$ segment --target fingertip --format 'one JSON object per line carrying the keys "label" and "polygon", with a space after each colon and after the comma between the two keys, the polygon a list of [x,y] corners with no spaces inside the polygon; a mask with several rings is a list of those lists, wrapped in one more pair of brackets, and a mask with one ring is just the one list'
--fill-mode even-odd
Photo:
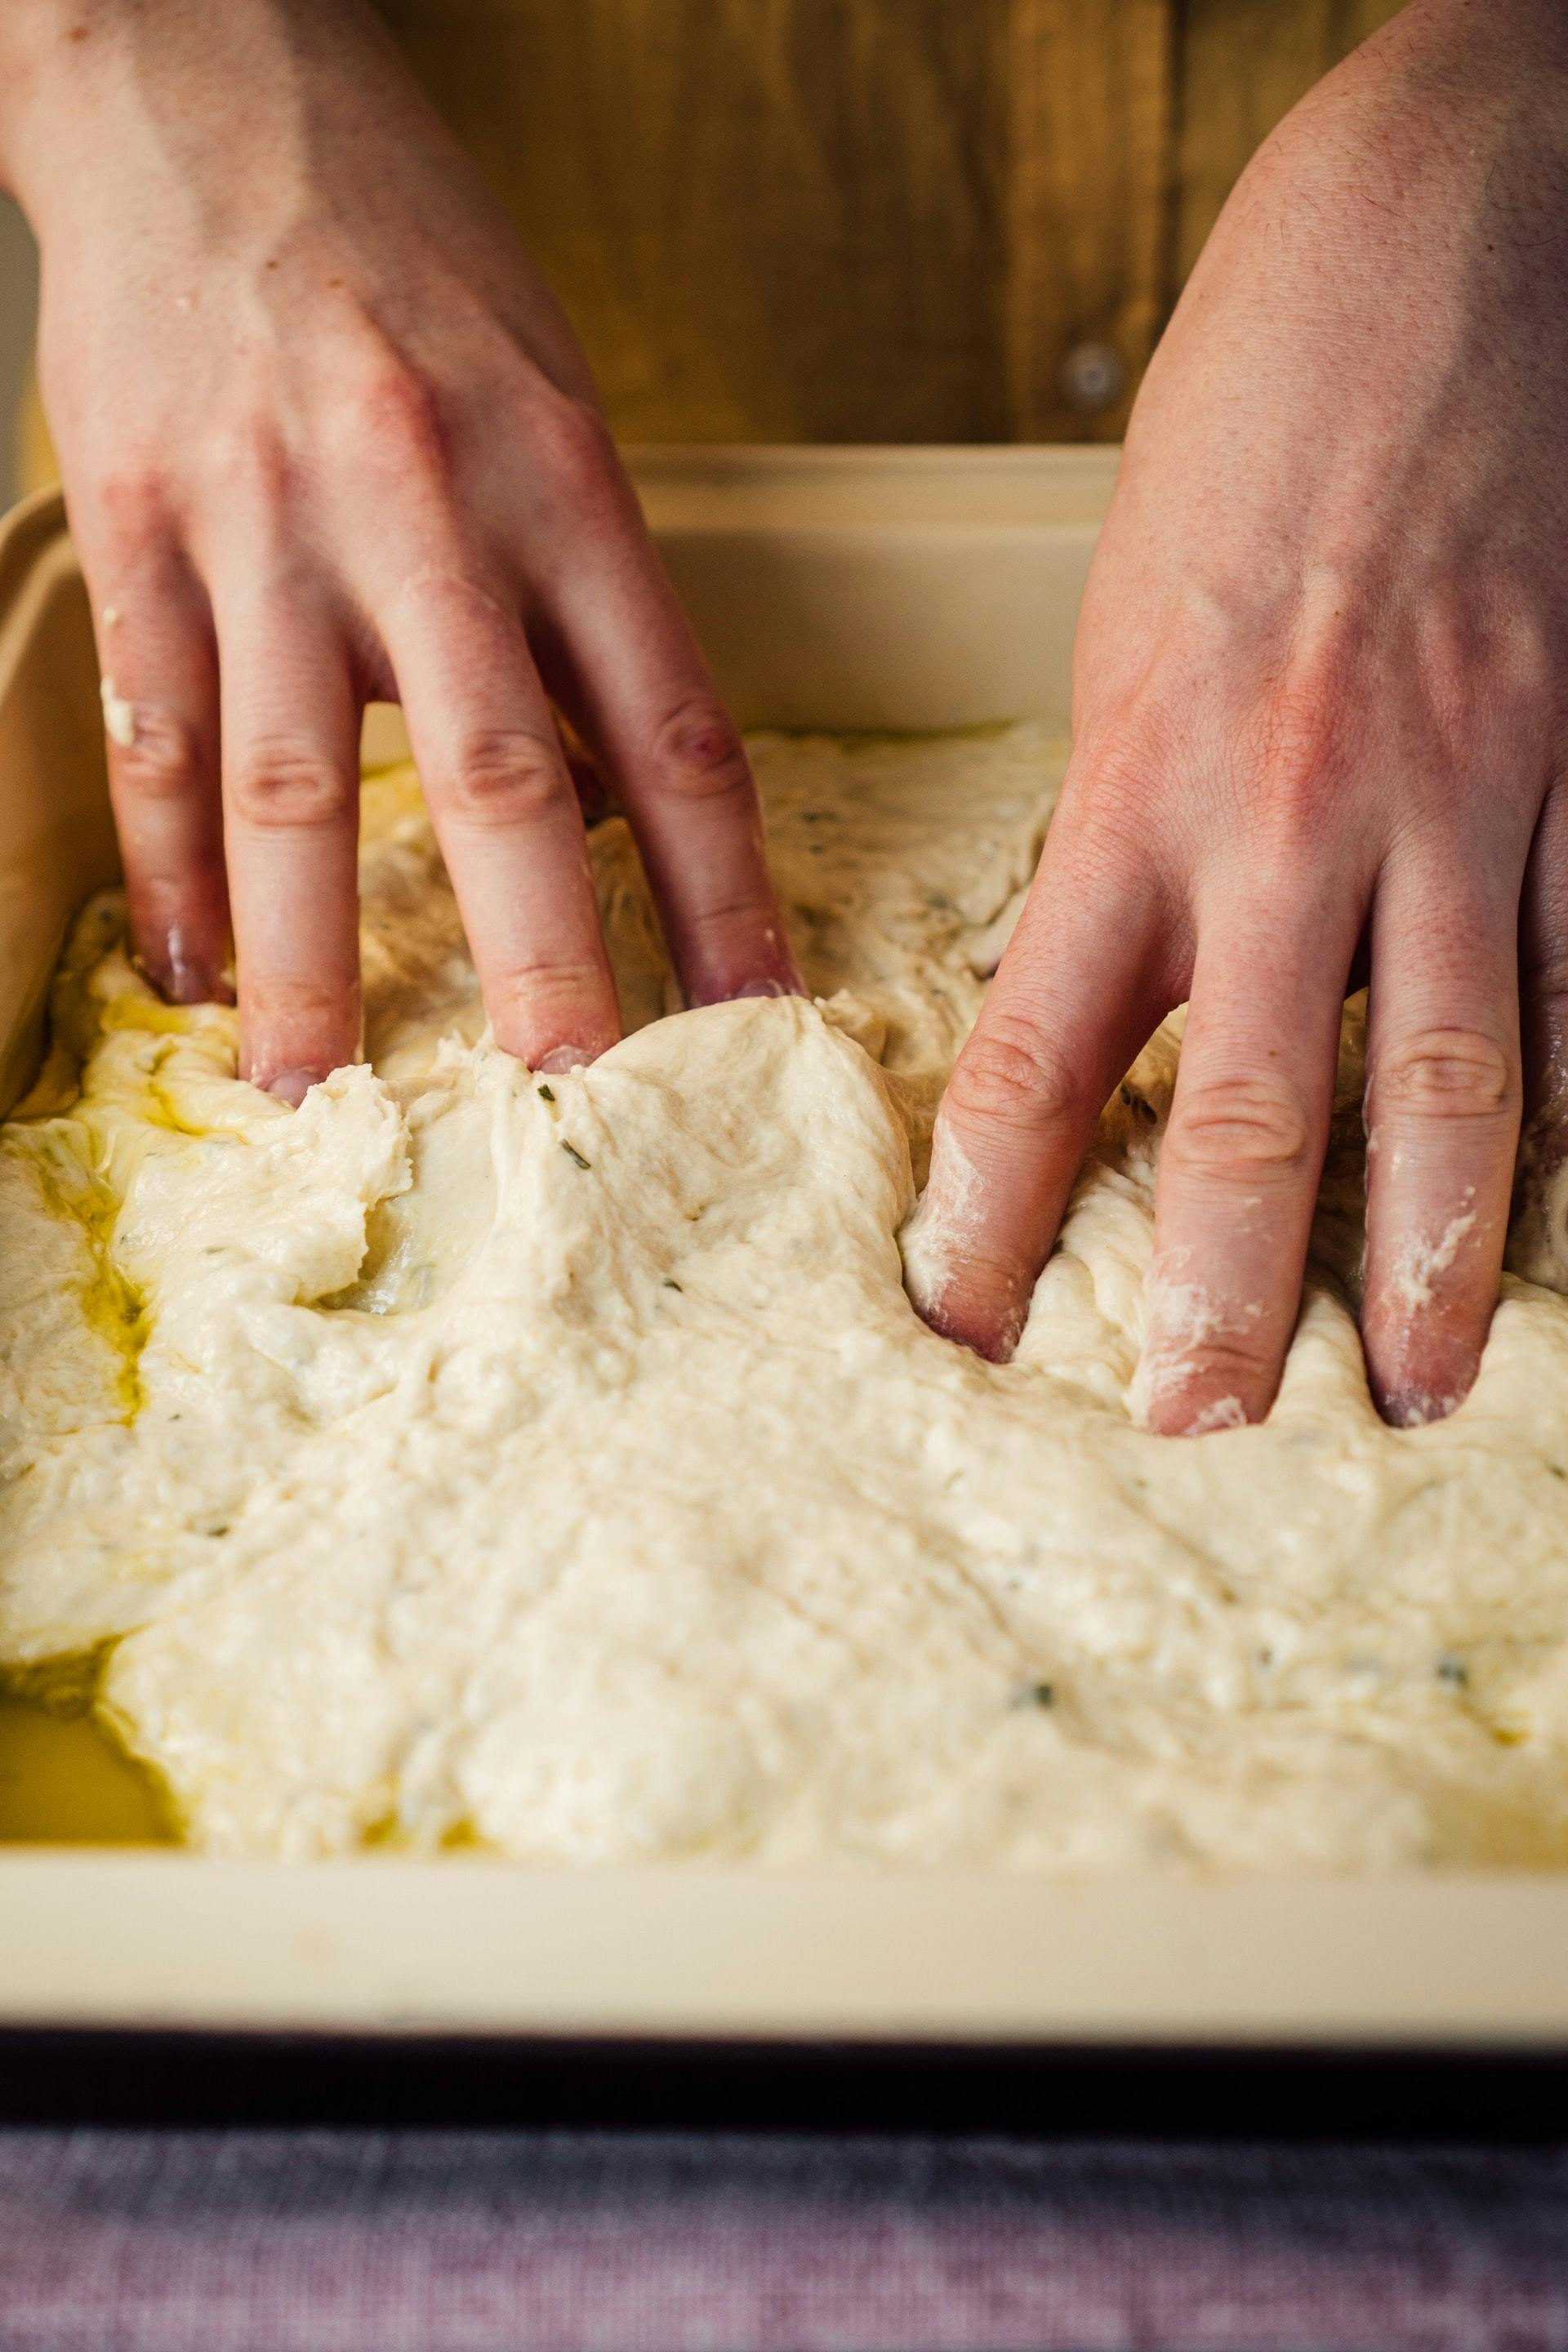
{"label": "fingertip", "polygon": [[1133,1417],[1149,1433],[1165,1438],[1188,1439],[1248,1427],[1265,1419],[1273,1397],[1250,1402],[1234,1387],[1205,1378],[1201,1370],[1182,1363],[1151,1365],[1146,1359],[1140,1366],[1132,1391]]}
{"label": "fingertip", "polygon": [[191,929],[176,922],[138,944],[135,962],[168,1003],[184,1006],[205,1003],[234,1003],[234,991],[226,968],[226,940],[220,945],[215,938],[202,939]]}
{"label": "fingertip", "polygon": [[346,987],[340,1000],[326,1007],[288,1006],[269,998],[259,1007],[241,979],[238,1072],[243,1080],[296,1108],[310,1087],[361,1058],[360,1001],[357,987]]}
{"label": "fingertip", "polygon": [[907,1276],[906,1286],[918,1316],[936,1336],[963,1347],[990,1363],[1008,1363],[1016,1352],[1026,1318],[1014,1302],[960,1286],[946,1296],[922,1295],[915,1281]]}
{"label": "fingertip", "polygon": [[162,992],[172,1004],[189,1006],[203,1004],[234,1005],[235,989],[226,974],[194,965],[174,968],[167,979],[160,982]]}
{"label": "fingertip", "polygon": [[311,1087],[319,1082],[327,1073],[316,1073],[302,1069],[290,1069],[279,1072],[264,1080],[252,1079],[252,1083],[260,1085],[261,1090],[292,1108],[300,1108]]}
{"label": "fingertip", "polygon": [[1152,1435],[1179,1438],[1201,1436],[1255,1424],[1267,1419],[1279,1388],[1288,1332],[1276,1327],[1258,1301],[1237,1300],[1194,1278],[1190,1250],[1181,1246],[1152,1270],[1144,1343],[1129,1397],[1133,1418]]}
{"label": "fingertip", "polygon": [[906,1291],[916,1312],[933,1332],[996,1364],[1008,1361],[1016,1351],[1027,1314],[1027,1289],[1021,1278],[1006,1268],[976,1258],[939,1203],[933,1206],[929,1192],[900,1235]]}
{"label": "fingertip", "polygon": [[792,959],[785,959],[783,963],[771,970],[755,971],[740,982],[693,1000],[697,1003],[751,1001],[804,996],[806,992],[803,978]]}
{"label": "fingertip", "polygon": [[710,942],[703,953],[689,953],[684,979],[687,1001],[693,1008],[720,1003],[804,995],[807,992],[792,949],[775,919],[764,920],[759,927],[728,942],[722,953],[715,953]]}
{"label": "fingertip", "polygon": [[1500,1225],[1468,1208],[1432,1239],[1417,1231],[1389,1246],[1386,1210],[1372,1217],[1362,1316],[1363,1347],[1370,1393],[1380,1416],[1392,1427],[1411,1430],[1447,1418],[1465,1401],[1478,1376],[1497,1297],[1501,1241]]}
{"label": "fingertip", "polygon": [[1449,1417],[1468,1397],[1479,1370],[1480,1349],[1468,1346],[1443,1349],[1411,1326],[1389,1344],[1380,1346],[1374,1334],[1363,1340],[1370,1394],[1382,1419],[1392,1428],[1405,1430],[1425,1427]]}
{"label": "fingertip", "polygon": [[1427,1426],[1448,1417],[1463,1399],[1456,1395],[1438,1395],[1415,1388],[1402,1388],[1374,1398],[1381,1416],[1389,1426],[1397,1430],[1409,1430]]}
{"label": "fingertip", "polygon": [[606,1047],[583,1046],[573,1044],[562,1044],[536,1056],[528,1066],[539,1075],[563,1075],[584,1068],[595,1061]]}
{"label": "fingertip", "polygon": [[563,1075],[592,1066],[622,1039],[617,1009],[607,974],[603,995],[597,988],[590,992],[591,1001],[563,1007],[538,1002],[531,990],[510,991],[502,1003],[492,1011],[491,1032],[496,1046],[529,1070],[542,1075]]}

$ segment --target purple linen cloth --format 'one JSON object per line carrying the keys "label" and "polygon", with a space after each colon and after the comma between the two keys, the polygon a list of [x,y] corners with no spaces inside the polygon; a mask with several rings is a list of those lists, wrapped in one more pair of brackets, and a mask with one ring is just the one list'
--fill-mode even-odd
{"label": "purple linen cloth", "polygon": [[295,2131],[0,2130],[0,2347],[6,2352],[1563,2352],[1568,2346],[1568,2149],[1162,2145],[571,2132]]}

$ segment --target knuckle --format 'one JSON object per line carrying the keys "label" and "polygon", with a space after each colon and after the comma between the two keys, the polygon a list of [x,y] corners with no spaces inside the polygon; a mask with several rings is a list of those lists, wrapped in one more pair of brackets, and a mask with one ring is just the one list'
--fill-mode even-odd
{"label": "knuckle", "polygon": [[223,496],[265,512],[283,506],[293,475],[292,460],[278,422],[264,415],[250,414],[213,432],[206,449],[206,472],[214,482],[221,485]]}
{"label": "knuckle", "polygon": [[97,502],[107,537],[113,546],[122,549],[136,549],[166,530],[171,509],[173,486],[169,473],[158,460],[147,458],[124,460],[108,471],[97,488]]}
{"label": "knuckle", "polygon": [[526,824],[555,813],[564,802],[574,801],[559,747],[525,729],[500,728],[475,731],[458,743],[442,777],[438,793],[448,813],[459,822],[480,827]]}
{"label": "knuckle", "polygon": [[380,469],[443,477],[448,468],[448,438],[441,403],[435,387],[415,370],[397,361],[385,361],[371,370],[354,393],[345,423],[364,455]]}
{"label": "knuckle", "polygon": [[1378,1113],[1449,1119],[1494,1118],[1516,1108],[1520,1086],[1515,1056],[1494,1036],[1481,1030],[1455,1026],[1415,1031],[1389,1042],[1377,1054],[1369,1090]]}
{"label": "knuckle", "polygon": [[974,1035],[952,1069],[945,1104],[963,1124],[1037,1131],[1079,1116],[1084,1108],[1083,1089],[1067,1057],[1050,1045],[1031,1022],[1015,1013],[998,1012]]}
{"label": "knuckle", "polygon": [[1245,1389],[1271,1360],[1271,1335],[1261,1330],[1238,1327],[1211,1336],[1194,1348],[1184,1360],[1191,1380],[1210,1386]]}
{"label": "knuckle", "polygon": [[118,788],[146,803],[181,801],[198,790],[205,782],[202,747],[196,730],[186,721],[160,705],[137,702],[134,706],[134,732],[130,744],[110,743],[110,757]]}
{"label": "knuckle", "polygon": [[276,971],[241,979],[247,1021],[285,1030],[293,1037],[337,1034],[344,1024],[346,998],[343,986]]}
{"label": "knuckle", "polygon": [[751,772],[740,734],[723,707],[710,698],[697,698],[681,704],[654,730],[653,762],[660,787],[676,798],[698,802],[752,793]]}
{"label": "knuckle", "polygon": [[1263,719],[1263,741],[1271,772],[1287,784],[1310,785],[1336,764],[1341,755],[1345,700],[1342,674],[1337,654],[1320,649],[1298,657],[1268,702]]}
{"label": "knuckle", "polygon": [[353,782],[319,747],[309,744],[266,740],[247,747],[237,760],[228,780],[228,798],[233,814],[242,822],[259,828],[316,828],[341,823],[352,815],[354,795]]}
{"label": "knuckle", "polygon": [[739,890],[720,894],[688,911],[687,919],[694,935],[709,939],[732,933],[764,934],[776,929],[779,919],[776,904],[765,889]]}
{"label": "knuckle", "polygon": [[1251,790],[1261,819],[1271,835],[1282,835],[1289,853],[1301,841],[1316,839],[1333,795],[1333,783],[1343,764],[1344,698],[1319,658],[1296,671],[1277,688],[1258,718]]}
{"label": "knuckle", "polygon": [[602,961],[584,957],[569,960],[512,961],[496,977],[486,992],[499,1003],[516,1003],[537,1014],[554,1006],[575,1006],[585,1002],[596,1002],[605,989],[605,974]]}
{"label": "knuckle", "polygon": [[613,436],[605,419],[587,403],[552,392],[548,398],[531,400],[525,426],[535,461],[554,483],[565,488],[576,502],[597,500],[619,485],[620,465]]}
{"label": "knuckle", "polygon": [[1112,724],[1102,723],[1092,736],[1085,736],[1075,747],[1063,783],[1052,825],[1070,829],[1075,848],[1097,866],[1125,857],[1130,821],[1149,801],[1152,780],[1162,775],[1168,752],[1152,713],[1145,710]]}
{"label": "knuckle", "polygon": [[[1102,730],[1092,743],[1074,751],[1050,824],[1048,837],[1059,889],[1070,870],[1073,887],[1125,903],[1130,887],[1156,887],[1164,897],[1164,877],[1152,869],[1146,850],[1152,826],[1164,822],[1154,811],[1166,780],[1179,772],[1176,755],[1163,745],[1152,719],[1140,719],[1138,724]],[[1173,932],[1181,919],[1178,898],[1171,892],[1167,917]]]}
{"label": "knuckle", "polygon": [[1274,1358],[1270,1336],[1258,1329],[1248,1329],[1237,1326],[1169,1352],[1163,1381],[1160,1381],[1161,1365],[1158,1360],[1151,1366],[1153,1385],[1187,1391],[1196,1390],[1217,1396],[1231,1393],[1245,1397],[1254,1390],[1260,1375],[1274,1370]]}
{"label": "knuckle", "polygon": [[1221,1174],[1235,1168],[1273,1169],[1289,1173],[1305,1165],[1310,1144],[1310,1122],[1297,1094],[1287,1083],[1270,1076],[1237,1075],[1205,1079],[1177,1097],[1163,1154],[1194,1174]]}
{"label": "knuckle", "polygon": [[1158,707],[1150,699],[1102,719],[1092,730],[1084,729],[1075,745],[1061,794],[1110,802],[1119,807],[1146,797],[1151,777],[1160,772],[1171,751],[1170,735]]}

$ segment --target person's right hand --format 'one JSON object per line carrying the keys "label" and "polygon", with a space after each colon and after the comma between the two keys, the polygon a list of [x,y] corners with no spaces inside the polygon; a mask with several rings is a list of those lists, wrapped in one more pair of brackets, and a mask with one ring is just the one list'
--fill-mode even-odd
{"label": "person's right hand", "polygon": [[95,614],[133,942],[151,977],[179,1002],[219,992],[232,929],[237,961],[241,1073],[289,1100],[359,1050],[355,828],[359,719],[368,698],[400,699],[499,1044],[534,1067],[591,1060],[619,1034],[580,812],[547,696],[571,717],[634,825],[689,1003],[798,985],[766,867],[747,761],[649,541],[570,330],[360,0],[8,0],[0,37],[0,165],[38,231],[43,258],[42,387]]}

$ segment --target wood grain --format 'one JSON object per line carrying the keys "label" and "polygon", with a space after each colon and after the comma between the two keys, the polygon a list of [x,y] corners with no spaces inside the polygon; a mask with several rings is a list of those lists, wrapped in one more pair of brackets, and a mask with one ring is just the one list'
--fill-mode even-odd
{"label": "wood grain", "polygon": [[[1118,439],[1140,375],[1202,242],[1254,149],[1310,84],[1394,12],[1398,0],[379,0],[410,61],[542,265],[584,340],[616,431],[627,441],[942,442]],[[1088,414],[1064,394],[1062,363],[1083,342],[1110,343],[1127,372],[1123,397]],[[48,478],[54,463],[34,404],[24,419],[24,481]]]}
{"label": "wood grain", "polygon": [[[1088,8],[1079,0],[1014,0],[1011,58],[1012,116],[1007,324],[1012,430],[1017,439],[1120,439],[1133,390],[1163,322],[1168,300],[1166,218],[1174,135],[1175,20],[1172,0],[1108,0]],[[1062,388],[1062,368],[1069,352],[1086,341],[1112,345],[1127,371],[1127,393],[1116,404],[1091,415],[1072,404]]]}
{"label": "wood grain", "polygon": [[1001,62],[1010,0],[898,0],[873,7],[822,0],[386,0],[385,12],[421,77],[517,221],[583,335],[616,428],[630,439],[932,440],[1007,437],[1009,420],[1003,365],[1005,127]]}

